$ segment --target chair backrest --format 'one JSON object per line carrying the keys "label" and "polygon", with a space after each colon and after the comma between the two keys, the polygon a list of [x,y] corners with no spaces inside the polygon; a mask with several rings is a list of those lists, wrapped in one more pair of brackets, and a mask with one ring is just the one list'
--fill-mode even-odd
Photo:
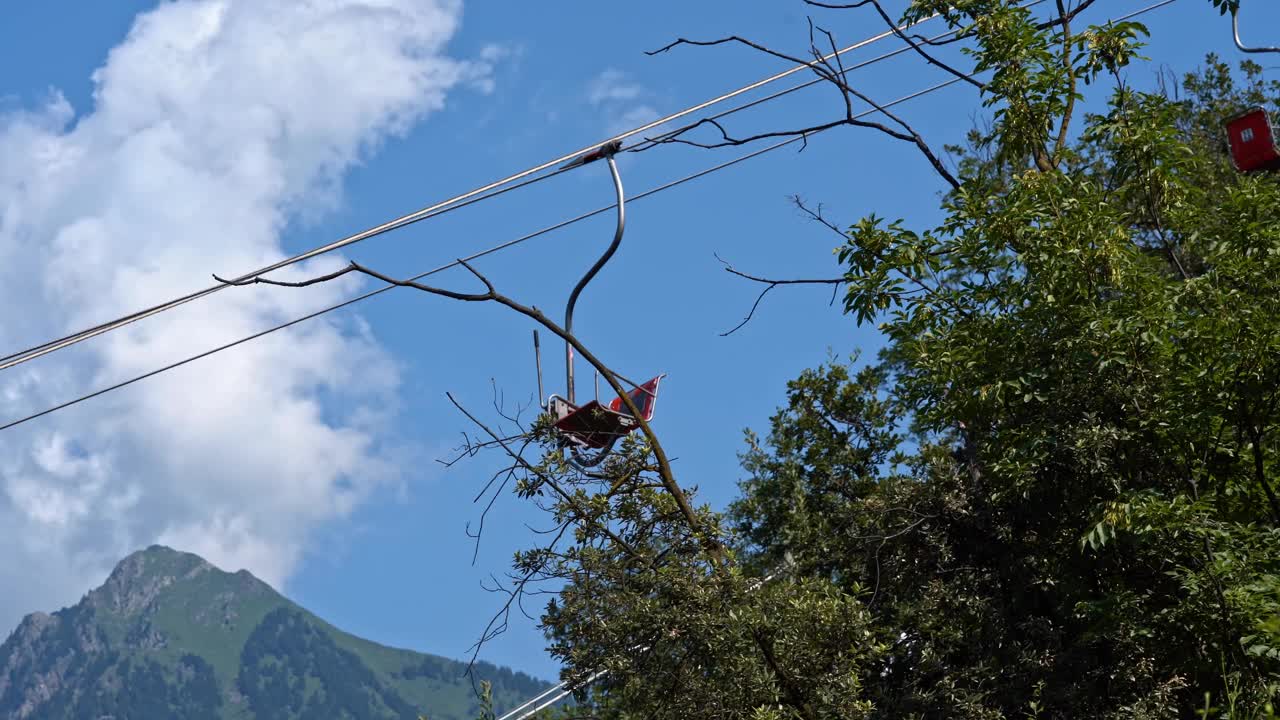
{"label": "chair backrest", "polygon": [[[659,384],[664,375],[659,375],[629,392],[627,394],[640,411],[643,419],[647,422],[653,419]],[[623,402],[621,398],[616,398],[610,402],[609,409],[615,412],[630,415],[630,411]]]}
{"label": "chair backrest", "polygon": [[1275,168],[1280,162],[1280,152],[1278,152],[1269,115],[1264,108],[1257,107],[1227,122],[1228,138],[1233,161],[1237,169],[1243,172],[1249,172]]}

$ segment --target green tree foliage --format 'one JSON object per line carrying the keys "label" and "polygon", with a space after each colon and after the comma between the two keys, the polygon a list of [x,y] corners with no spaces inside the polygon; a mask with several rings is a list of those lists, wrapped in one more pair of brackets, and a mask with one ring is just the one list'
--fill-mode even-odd
{"label": "green tree foliage", "polygon": [[[1144,27],[1130,22],[1086,27],[1060,3],[1058,22],[1043,23],[1004,0],[916,0],[907,17],[940,12],[967,39],[975,67],[990,72],[983,93],[994,123],[958,149],[960,185],[942,198],[943,222],[925,230],[871,216],[854,224],[836,255],[844,270],[846,312],[859,324],[877,323],[889,344],[870,366],[826,364],[795,379],[767,437],[748,434],[742,497],[724,519],[702,506],[694,528],[652,478],[650,449],[635,440],[596,473],[565,466],[545,425],[534,430],[550,451],[516,489],[545,505],[561,525],[555,543],[517,557],[517,577],[568,582],[543,618],[555,653],[567,663],[571,680],[605,668],[610,674],[581,700],[598,716],[661,718],[925,718],[1270,716],[1280,676],[1280,414],[1280,183],[1273,175],[1241,175],[1232,169],[1221,130],[1224,120],[1249,105],[1280,106],[1280,88],[1247,62],[1239,80],[1216,58],[1176,87],[1146,93],[1128,87],[1121,73],[1137,56]],[[1085,87],[1111,86],[1102,113],[1076,118]],[[735,551],[719,558],[698,533],[711,533]]]}
{"label": "green tree foliage", "polygon": [[1186,80],[1183,99],[1119,89],[1103,115],[1089,118],[1080,143],[1059,153],[1059,171],[1025,170],[989,149],[1003,141],[1002,128],[975,139],[964,188],[945,199],[946,223],[922,233],[872,217],[855,225],[837,255],[847,268],[846,309],[863,323],[877,320],[891,342],[881,361],[853,376],[843,366],[824,366],[797,379],[766,443],[750,438],[744,495],[733,511],[759,563],[791,553],[804,571],[863,593],[890,648],[883,668],[865,678],[868,695],[884,717],[1009,717],[1031,708],[1046,716],[1176,717],[1189,715],[1205,692],[1257,709],[1273,697],[1279,676],[1280,507],[1276,502],[1276,403],[1280,377],[1280,185],[1270,176],[1244,177],[1232,171],[1220,138],[1226,115],[1257,103],[1275,109],[1280,93],[1249,63],[1240,89],[1225,66],[1211,59],[1207,70]]}

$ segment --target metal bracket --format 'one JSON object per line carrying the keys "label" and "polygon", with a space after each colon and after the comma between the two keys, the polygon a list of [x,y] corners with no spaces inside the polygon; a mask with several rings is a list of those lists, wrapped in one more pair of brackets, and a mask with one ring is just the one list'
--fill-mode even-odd
{"label": "metal bracket", "polygon": [[561,169],[566,169],[590,163],[600,159],[611,157],[621,150],[622,140],[612,140],[602,145],[598,148],[583,155],[561,166]]}

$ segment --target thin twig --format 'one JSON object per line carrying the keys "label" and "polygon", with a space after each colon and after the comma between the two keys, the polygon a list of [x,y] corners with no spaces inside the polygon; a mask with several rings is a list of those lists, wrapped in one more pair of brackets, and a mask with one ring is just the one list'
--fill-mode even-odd
{"label": "thin twig", "polygon": [[500,441],[495,433],[460,404],[449,392],[445,394],[455,407],[494,439],[513,460],[525,470],[535,476],[555,492],[578,514],[578,518],[584,522],[593,525],[632,557],[638,559],[642,558],[642,554],[602,523],[592,517],[589,512],[582,508],[577,500],[567,492],[550,476],[531,464],[520,454],[512,450],[507,443]]}
{"label": "thin twig", "polygon": [[803,0],[808,5],[832,9],[853,9],[872,5],[882,19],[898,38],[909,45],[912,49],[929,63],[967,82],[980,90],[985,90],[986,85],[966,74],[939,60],[924,50],[919,43],[903,32],[883,8],[878,0],[861,0],[855,3],[843,4],[824,3],[817,0]]}
{"label": "thin twig", "polygon": [[724,265],[726,272],[767,286],[760,292],[747,315],[737,326],[720,334],[721,338],[732,334],[747,324],[753,317],[755,312],[766,294],[779,285],[797,285],[808,284],[833,285],[837,286],[846,282],[846,278],[806,279],[772,279],[755,276],[738,270],[716,253],[715,258]]}
{"label": "thin twig", "polygon": [[[759,52],[796,64],[809,67],[814,73],[840,90],[846,111],[843,119],[794,130],[763,133],[743,138],[734,138],[714,119],[696,123],[674,133],[669,137],[650,140],[656,144],[667,143],[680,143],[709,148],[743,145],[758,140],[773,137],[797,136],[806,138],[810,134],[842,125],[861,127],[877,130],[899,140],[914,144],[926,158],[939,176],[955,189],[959,189],[960,183],[918,132],[910,125],[883,106],[850,85],[840,72],[821,56],[811,38],[810,48],[816,56],[814,60],[807,61],[736,35],[715,40],[701,41],[680,38],[657,50],[646,53],[650,55],[666,52],[677,46],[686,45],[705,47],[737,42]],[[723,138],[721,143],[700,143],[684,140],[678,136],[703,124],[712,124],[720,130]],[[853,115],[851,96],[865,103],[902,129],[898,130],[879,122],[862,120]],[[829,32],[822,30],[831,42],[834,51],[834,39]]]}

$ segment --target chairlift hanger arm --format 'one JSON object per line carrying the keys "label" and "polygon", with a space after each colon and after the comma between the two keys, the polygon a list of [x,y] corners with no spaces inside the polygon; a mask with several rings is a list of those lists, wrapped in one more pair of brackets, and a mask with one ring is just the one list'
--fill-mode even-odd
{"label": "chairlift hanger arm", "polygon": [[[616,193],[617,221],[613,240],[604,253],[580,280],[573,290],[567,303],[564,327],[566,332],[571,335],[574,310],[578,299],[585,287],[610,259],[618,248],[625,232],[625,193],[614,156],[620,149],[621,144],[614,141],[574,161],[573,164],[584,164],[602,158],[607,161]],[[572,345],[566,343],[566,396],[570,403],[575,403],[574,384],[574,353]]]}
{"label": "chairlift hanger arm", "polygon": [[1233,36],[1235,44],[1240,51],[1247,53],[1280,53],[1280,47],[1248,47],[1244,45],[1241,39],[1239,30],[1238,9],[1231,9]]}

